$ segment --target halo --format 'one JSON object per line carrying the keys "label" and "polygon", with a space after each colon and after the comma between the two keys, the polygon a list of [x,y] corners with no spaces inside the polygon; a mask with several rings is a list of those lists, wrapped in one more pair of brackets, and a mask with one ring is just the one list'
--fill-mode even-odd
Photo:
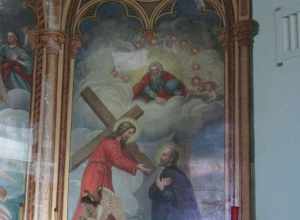
{"label": "halo", "polygon": [[132,143],[136,141],[140,134],[140,130],[138,124],[137,126],[137,121],[134,119],[126,117],[120,119],[114,124],[113,128],[113,132],[115,132],[120,125],[121,124],[124,122],[129,122],[134,125],[135,129],[136,127],[136,131],[135,133],[132,137],[128,139],[127,143]]}

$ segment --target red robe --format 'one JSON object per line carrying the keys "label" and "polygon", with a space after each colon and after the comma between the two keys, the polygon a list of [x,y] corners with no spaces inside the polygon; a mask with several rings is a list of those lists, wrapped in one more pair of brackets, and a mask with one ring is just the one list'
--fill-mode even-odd
{"label": "red robe", "polygon": [[[146,87],[150,85],[151,83],[151,75],[150,73],[146,73],[143,77],[141,81],[134,85],[133,90],[133,99],[136,99],[140,97],[143,97],[145,101],[149,101],[150,99],[147,95],[143,94]],[[170,73],[166,71],[162,71],[160,78],[165,82],[167,82],[171,80],[174,80],[178,82],[178,86],[177,90],[179,90],[181,96],[186,96],[186,89],[183,83],[181,82],[174,76]],[[174,94],[171,94],[166,88],[162,88],[160,91],[156,91],[157,98],[158,97],[163,98],[167,100],[174,96]]]}
{"label": "red robe", "polygon": [[32,75],[27,74],[22,66],[22,65],[15,61],[11,61],[10,60],[3,62],[3,63],[1,67],[2,77],[5,82],[13,72],[19,75],[23,80],[28,82],[29,85],[32,85]]}
{"label": "red robe", "polygon": [[[133,160],[128,158],[124,153],[121,148],[121,144],[117,140],[109,138],[105,138],[96,149],[89,157],[87,166],[84,172],[81,182],[80,199],[86,191],[92,194],[96,194],[99,187],[104,187],[112,191],[113,191],[112,178],[112,168],[113,166],[125,171],[135,176],[137,169],[137,162]],[[79,220],[81,215],[83,214],[83,206],[79,201],[73,220]]]}

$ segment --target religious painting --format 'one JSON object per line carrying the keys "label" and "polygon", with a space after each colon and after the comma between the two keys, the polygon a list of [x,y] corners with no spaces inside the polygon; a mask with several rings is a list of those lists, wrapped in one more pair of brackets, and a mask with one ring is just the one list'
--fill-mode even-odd
{"label": "religious painting", "polygon": [[33,27],[35,22],[33,14],[31,10],[24,7],[24,3],[20,0],[0,0],[0,124],[1,128],[0,137],[1,146],[0,163],[0,219],[7,220],[17,220],[21,217],[19,215],[24,204],[26,176],[31,143],[31,130],[29,127],[29,117],[32,86],[32,78],[33,60],[32,51],[29,44],[28,33]]}
{"label": "religious painting", "polygon": [[106,220],[226,220],[226,200],[224,124],[224,53],[218,37],[222,30],[220,18],[212,11],[206,8],[203,1],[182,1],[174,2],[172,12],[158,18],[153,30],[147,30],[138,17],[129,16],[128,10],[124,5],[114,2],[105,3],[98,6],[95,17],[86,17],[80,21],[80,31],[81,47],[75,59],[73,94],[69,183],[68,192],[68,220]]}

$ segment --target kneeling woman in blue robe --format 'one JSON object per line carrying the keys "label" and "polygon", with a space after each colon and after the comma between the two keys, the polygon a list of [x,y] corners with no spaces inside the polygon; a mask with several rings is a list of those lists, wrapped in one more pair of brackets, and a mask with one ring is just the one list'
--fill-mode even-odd
{"label": "kneeling woman in blue robe", "polygon": [[200,212],[199,211],[191,182],[190,181],[183,171],[182,171],[176,166],[179,156],[178,152],[176,150],[173,146],[167,146],[162,153],[160,160],[160,165],[164,167],[161,173],[156,180],[152,185],[149,190],[149,196],[152,201],[152,220],[201,220]]}

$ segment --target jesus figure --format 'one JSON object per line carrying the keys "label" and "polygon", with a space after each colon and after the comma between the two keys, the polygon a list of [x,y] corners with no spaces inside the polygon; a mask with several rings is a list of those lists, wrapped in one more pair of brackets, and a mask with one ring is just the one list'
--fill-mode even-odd
{"label": "jesus figure", "polygon": [[77,220],[86,219],[85,205],[93,203],[96,206],[101,203],[101,189],[107,189],[113,192],[114,191],[112,181],[112,166],[116,167],[129,173],[135,175],[138,170],[146,174],[150,173],[150,169],[146,168],[144,164],[139,164],[133,159],[126,155],[123,150],[125,145],[136,133],[136,126],[129,120],[124,120],[115,128],[111,135],[102,140],[97,148],[89,157],[87,166],[82,177],[80,193],[80,200],[78,203],[73,220]]}

